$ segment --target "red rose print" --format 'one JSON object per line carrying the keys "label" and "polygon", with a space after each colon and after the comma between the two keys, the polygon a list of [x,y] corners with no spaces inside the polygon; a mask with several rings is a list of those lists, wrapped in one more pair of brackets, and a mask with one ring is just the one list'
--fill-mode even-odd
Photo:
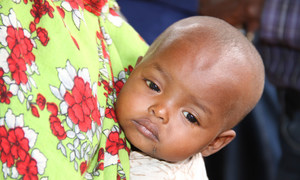
{"label": "red rose print", "polygon": [[[7,130],[6,129],[5,126],[0,126],[0,141],[1,141],[1,138],[7,138],[7,136],[8,134],[7,134]],[[0,151],[3,150],[1,149],[2,148],[2,146],[0,146]],[[2,143],[0,142],[0,143]]]}
{"label": "red rose print", "polygon": [[39,27],[37,30],[37,37],[38,35],[40,42],[41,40],[42,45],[46,46],[47,45],[49,40],[48,33],[46,29],[42,28]]}
{"label": "red rose print", "polygon": [[47,111],[48,109],[49,113],[50,111],[53,116],[57,116],[58,114],[58,108],[56,104],[54,103],[47,103]]}
{"label": "red rose print", "polygon": [[87,162],[85,161],[86,162],[82,162],[80,165],[81,176],[86,170],[87,168]]}
{"label": "red rose print", "polygon": [[7,167],[12,167],[12,166],[14,163],[14,159],[11,153],[10,152],[6,153],[7,152],[3,151],[1,153],[1,159],[2,163],[7,163]]}
{"label": "red rose print", "polygon": [[78,44],[76,39],[72,36],[71,37],[72,39],[78,50],[79,48],[80,50],[79,44]]}
{"label": "red rose print", "polygon": [[32,114],[36,117],[40,117],[38,110],[39,109],[35,108],[37,107],[32,104],[31,105],[31,110]]}
{"label": "red rose print", "polygon": [[102,162],[98,165],[98,169],[103,170],[104,170],[104,163]]}
{"label": "red rose print", "polygon": [[108,137],[108,139],[106,143],[106,148],[107,152],[113,155],[116,155],[117,154],[119,149],[121,149],[125,147],[125,142],[124,140],[119,138],[119,133],[117,132],[111,132]]}
{"label": "red rose print", "polygon": [[97,106],[97,96],[95,97],[93,97],[92,100],[94,107],[91,109],[93,109],[91,115],[93,120],[99,125],[101,124],[100,119],[100,112]]}
{"label": "red rose print", "polygon": [[24,132],[22,128],[18,127],[14,129],[10,129],[8,132],[8,141],[10,142],[11,146],[11,154],[13,155],[14,159],[18,159],[20,157],[21,160],[24,160],[28,151],[29,151],[29,142],[27,138],[25,137],[24,136]]}
{"label": "red rose print", "polygon": [[62,18],[66,17],[65,16],[65,12],[61,7],[57,6],[56,7],[57,9]]}
{"label": "red rose print", "polygon": [[14,29],[14,27],[10,26],[8,26],[7,29],[7,33],[8,35],[6,39],[8,44],[8,46],[12,51],[11,55],[12,54],[14,54],[16,59],[23,59],[24,62],[30,65],[31,65],[31,61],[35,61],[35,57],[32,52],[33,46],[33,45],[30,39],[24,35],[24,32],[22,28]]}
{"label": "red rose print", "polygon": [[37,24],[38,24],[42,16],[48,13],[49,17],[53,18],[53,13],[54,9],[50,6],[48,1],[47,1],[35,0],[37,1],[33,1],[35,2],[32,6],[32,8],[30,12],[31,14],[34,18],[34,22]]}
{"label": "red rose print", "polygon": [[74,9],[78,10],[79,9],[79,5],[83,10],[84,6],[82,0],[67,0],[65,1],[69,2],[70,6],[71,4],[72,9]]}
{"label": "red rose print", "polygon": [[91,129],[91,125],[92,119],[98,123],[99,125],[100,123],[100,112],[97,106],[97,102],[96,98],[92,95],[92,91],[88,82],[85,83],[83,79],[80,77],[75,77],[74,82],[74,86],[72,90],[72,95],[68,90],[65,94],[64,98],[68,105],[69,105],[68,110],[68,114],[70,118],[74,124],[78,124],[81,131],[85,132],[89,129]]}
{"label": "red rose print", "polygon": [[130,64],[128,67],[129,72],[132,72],[133,70],[133,68]]}
{"label": "red rose print", "polygon": [[36,31],[36,24],[33,22],[31,22],[30,25],[29,30],[30,28],[31,33],[35,31]]}
{"label": "red rose print", "polygon": [[116,122],[117,122],[117,121],[114,109],[110,107],[108,107],[107,109],[106,107],[105,113],[105,117],[112,119]]}
{"label": "red rose print", "polygon": [[16,166],[17,170],[20,175],[23,175],[23,180],[36,180],[38,179],[37,172],[38,174],[37,164],[36,160],[32,158],[31,158],[29,154],[27,154],[24,160],[21,160],[17,161]]}
{"label": "red rose print", "polygon": [[110,14],[112,14],[114,16],[119,16],[118,12],[117,14],[116,11],[114,9],[110,8],[109,10]]}
{"label": "red rose print", "polygon": [[10,104],[10,99],[8,99],[12,97],[12,93],[9,91],[7,91],[7,88],[2,77],[3,77],[4,72],[2,68],[0,68],[0,103],[3,103]]}
{"label": "red rose print", "polygon": [[117,97],[118,96],[124,84],[125,83],[121,80],[119,80],[113,85],[115,85],[116,93]]}
{"label": "red rose print", "polygon": [[98,161],[104,160],[104,149],[102,148],[100,148],[98,155]]}
{"label": "red rose print", "polygon": [[107,0],[84,0],[84,5],[85,9],[92,13],[93,13],[98,16],[101,14],[102,7],[107,3]]}
{"label": "red rose print", "polygon": [[61,122],[59,118],[55,116],[51,115],[49,120],[50,122],[50,127],[52,131],[53,134],[60,140],[62,140],[66,138],[66,133],[64,128],[61,124]]}
{"label": "red rose print", "polygon": [[39,93],[37,95],[36,102],[39,108],[42,110],[44,109],[46,102],[46,100],[44,96]]}
{"label": "red rose print", "polygon": [[6,91],[6,86],[2,86],[0,83],[0,102],[3,103],[10,104],[10,99],[8,99],[12,97],[12,93],[10,91]]}
{"label": "red rose print", "polygon": [[7,139],[8,134],[6,129],[5,126],[0,126],[0,153],[2,150],[6,153],[9,153],[10,151],[10,145],[8,140]]}
{"label": "red rose print", "polygon": [[105,39],[103,38],[103,34],[101,32],[97,31],[96,34],[97,38],[101,40]]}
{"label": "red rose print", "polygon": [[0,79],[1,77],[0,81],[1,79],[4,84],[3,79],[4,78],[2,78],[4,73],[3,68],[0,68]]}
{"label": "red rose print", "polygon": [[0,126],[0,149],[1,155],[0,153],[2,163],[7,163],[7,166],[10,167],[14,164],[14,160],[12,155],[11,152],[11,148],[10,143],[7,138],[8,137],[8,133],[5,127],[6,126]]}
{"label": "red rose print", "polygon": [[26,65],[23,59],[17,57],[12,53],[8,58],[7,60],[10,71],[11,71],[12,77],[16,82],[19,86],[20,83],[26,84],[28,80],[27,76],[25,72],[27,68],[26,69]]}
{"label": "red rose print", "polygon": [[109,95],[112,91],[112,89],[109,85],[109,83],[105,80],[102,80],[102,84],[104,85],[104,88],[107,92]]}
{"label": "red rose print", "polygon": [[109,55],[107,51],[106,52],[106,47],[103,40],[102,39],[101,43],[103,55],[104,58],[107,59],[109,58]]}

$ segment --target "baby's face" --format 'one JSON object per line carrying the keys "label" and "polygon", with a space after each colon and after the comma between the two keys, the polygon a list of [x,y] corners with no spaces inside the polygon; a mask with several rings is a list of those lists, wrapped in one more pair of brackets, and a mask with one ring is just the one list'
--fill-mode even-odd
{"label": "baby's face", "polygon": [[118,97],[116,109],[119,122],[128,140],[136,147],[142,151],[156,158],[171,161],[178,161],[183,160],[199,152],[203,151],[212,140],[220,133],[224,123],[224,115],[230,105],[232,96],[231,85],[228,81],[228,77],[222,73],[222,69],[220,65],[215,65],[214,62],[216,57],[204,49],[200,53],[188,52],[189,48],[172,46],[174,47],[168,49],[153,56],[146,56],[142,62],[138,65],[129,78]]}

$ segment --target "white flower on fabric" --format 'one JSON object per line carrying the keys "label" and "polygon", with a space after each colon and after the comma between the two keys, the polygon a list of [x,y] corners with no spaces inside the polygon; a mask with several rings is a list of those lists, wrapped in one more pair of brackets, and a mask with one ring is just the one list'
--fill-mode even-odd
{"label": "white flower on fabric", "polygon": [[[26,69],[25,73],[22,71],[22,78],[13,75],[11,76],[5,76],[14,79],[9,81],[6,77],[6,82],[9,86],[8,88],[13,90],[12,94],[18,97],[19,101],[24,104],[25,98],[24,93],[31,92],[33,87],[37,88],[36,84],[34,80],[31,76],[35,73],[39,74],[37,67],[34,61],[35,58],[31,51],[32,51],[32,46],[36,49],[36,43],[31,37],[31,33],[27,30],[22,28],[21,23],[17,19],[16,15],[13,9],[10,9],[8,15],[1,14],[1,17],[3,25],[0,28],[0,43],[5,47],[0,49],[0,66],[6,74],[9,73],[9,68],[7,60],[10,57],[8,51],[5,48],[11,48],[16,46],[12,44],[8,47],[9,43],[7,40],[8,32],[7,34],[8,27],[12,32],[12,37],[16,39],[10,43],[18,43],[20,47],[27,49],[26,59],[24,59],[26,67],[21,67]],[[24,43],[26,39],[30,41],[31,45]],[[15,61],[12,56],[12,61]],[[19,34],[18,36],[15,34]],[[27,78],[27,80],[23,79]],[[17,38],[22,38],[20,39]]]}
{"label": "white flower on fabric", "polygon": [[80,28],[81,20],[84,22],[85,22],[83,14],[83,12],[78,10],[74,10],[72,13],[73,20],[75,24],[75,26],[79,29]]}
{"label": "white flower on fabric", "polygon": [[[21,24],[17,19],[14,11],[12,10],[14,9],[10,9],[8,16],[6,16],[2,14],[1,15],[3,25],[7,27],[8,26],[13,26],[13,28],[22,28]],[[24,34],[27,38],[29,34],[29,38],[30,36],[30,34],[27,30],[23,29],[28,32],[24,32]]]}
{"label": "white flower on fabric", "polygon": [[32,148],[35,144],[37,139],[37,135],[38,135],[35,131],[27,127],[23,127],[24,134],[24,138],[25,136],[29,141],[29,147]]}
{"label": "white flower on fabric", "polygon": [[81,21],[85,22],[83,14],[83,11],[79,10],[79,4],[77,3],[71,3],[67,1],[63,1],[61,4],[61,5],[66,11],[71,12],[72,12],[72,16],[73,20],[74,23],[78,30],[80,27]]}
{"label": "white flower on fabric", "polygon": [[110,22],[114,25],[118,27],[121,27],[124,21],[121,17],[116,15],[110,14],[109,13],[107,17]]}
{"label": "white flower on fabric", "polygon": [[103,134],[107,137],[108,137],[111,131],[112,130],[106,129],[104,131],[103,129]]}
{"label": "white flower on fabric", "polygon": [[22,1],[20,0],[14,0],[12,1],[18,4]]}
{"label": "white flower on fabric", "polygon": [[18,90],[17,95],[20,102],[23,103],[25,99],[24,93],[20,90]]}
{"label": "white flower on fabric", "polygon": [[120,130],[118,126],[114,125],[112,128],[112,131],[110,132],[120,132]]}
{"label": "white flower on fabric", "polygon": [[38,70],[38,68],[35,62],[32,62],[32,65],[30,67],[32,72],[33,72],[39,75],[40,74]]}
{"label": "white flower on fabric", "polygon": [[8,109],[5,115],[5,122],[6,124],[9,129],[14,129],[16,127],[23,127],[24,123],[23,114],[19,115],[20,116],[15,116],[13,113],[11,109]]}
{"label": "white flower on fabric", "polygon": [[99,70],[102,76],[106,77],[107,79],[109,77],[107,68],[103,68]]}
{"label": "white flower on fabric", "polygon": [[101,27],[101,31],[103,34],[103,38],[104,36],[105,42],[108,44],[106,45],[111,45],[112,44],[112,40],[109,34],[107,33],[106,32],[104,27]]}
{"label": "white flower on fabric", "polygon": [[118,162],[118,155],[113,155],[107,152],[105,152],[104,155],[104,167],[107,167],[112,165],[116,165]]}
{"label": "white flower on fabric", "polygon": [[[4,72],[4,73],[8,73],[9,71],[8,63],[7,62],[7,58],[9,57],[9,53],[8,52],[5,48],[0,48],[0,68],[2,68]],[[1,30],[0,32],[0,39],[1,37]],[[1,38],[0,40],[1,42]]]}
{"label": "white flower on fabric", "polygon": [[53,95],[57,98],[61,100],[63,100],[63,96],[60,92],[58,88],[50,85],[50,89]]}
{"label": "white flower on fabric", "polygon": [[57,149],[60,150],[61,150],[62,154],[66,157],[67,157],[66,150],[65,146],[60,142],[59,142],[57,146]]}
{"label": "white flower on fabric", "polygon": [[76,70],[71,64],[69,60],[67,60],[66,65],[66,67],[65,68],[72,78],[73,80],[74,78],[77,74]]}
{"label": "white flower on fabric", "polygon": [[[67,105],[66,101],[62,101],[60,104],[60,108],[61,114],[67,114],[68,107],[68,103]],[[66,119],[69,119],[72,124],[72,121],[68,118]],[[73,127],[68,126],[71,128]]]}
{"label": "white flower on fabric", "polygon": [[13,95],[17,95],[17,94],[19,90],[19,86],[16,84],[11,84],[9,90]]}
{"label": "white flower on fabric", "polygon": [[10,168],[7,167],[7,163],[3,163],[5,164],[2,164],[2,169],[3,175],[5,179],[10,175]]}
{"label": "white flower on fabric", "polygon": [[66,69],[60,68],[57,69],[59,78],[62,83],[66,89],[71,90],[73,88],[74,84],[74,77],[72,78]]}
{"label": "white flower on fabric", "polygon": [[16,178],[20,175],[19,174],[15,166],[13,166],[11,170],[12,170],[12,174],[11,177],[15,179],[18,179]]}
{"label": "white flower on fabric", "polygon": [[45,157],[43,153],[41,153],[38,149],[34,149],[31,154],[32,158],[34,158],[36,160],[37,164],[38,172],[40,175],[44,174],[44,173],[46,166],[47,162],[47,158]]}
{"label": "white flower on fabric", "polygon": [[[0,26],[0,43],[5,47],[8,45],[7,40],[6,42],[7,32],[7,27],[5,26]],[[3,17],[2,13],[1,16]]]}
{"label": "white flower on fabric", "polygon": [[0,118],[0,126],[4,126],[5,125],[4,122],[4,118]]}
{"label": "white flower on fabric", "polygon": [[93,177],[90,173],[86,172],[84,178],[90,180],[94,179],[93,178]]}
{"label": "white flower on fabric", "polygon": [[15,11],[14,13],[13,9],[10,9],[10,12],[8,16],[6,16],[2,14],[1,15],[3,25],[6,26],[6,27],[11,25],[12,26],[15,28],[17,27]]}
{"label": "white flower on fabric", "polygon": [[86,84],[88,82],[91,86],[91,82],[89,72],[87,68],[83,68],[83,69],[78,70],[78,76],[82,78],[83,79]]}
{"label": "white flower on fabric", "polygon": [[64,0],[61,4],[61,5],[65,10],[70,12],[71,10],[72,12],[72,8],[69,2],[65,1]]}
{"label": "white flower on fabric", "polygon": [[118,76],[118,80],[122,79],[123,81],[126,77],[126,75],[125,71],[121,71]]}
{"label": "white flower on fabric", "polygon": [[[74,85],[74,79],[77,75],[75,68],[71,65],[69,59],[66,64],[66,67],[64,68],[57,68],[60,81],[61,81],[65,89],[69,90],[73,90],[72,89]],[[64,94],[62,94],[60,95],[64,96]]]}

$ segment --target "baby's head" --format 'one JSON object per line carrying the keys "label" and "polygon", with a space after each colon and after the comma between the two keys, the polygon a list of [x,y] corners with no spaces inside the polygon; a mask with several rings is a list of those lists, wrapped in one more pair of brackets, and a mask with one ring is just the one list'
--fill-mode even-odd
{"label": "baby's head", "polygon": [[252,45],[238,30],[221,20],[210,17],[192,17],[180,21],[172,25],[155,40],[144,57],[138,59],[137,65],[118,96],[116,107],[117,117],[128,140],[136,147],[142,151],[156,158],[171,161],[178,161],[183,160],[199,152],[205,157],[218,151],[234,139],[235,133],[232,128],[251,111],[261,97],[264,84],[264,68],[260,56]]}

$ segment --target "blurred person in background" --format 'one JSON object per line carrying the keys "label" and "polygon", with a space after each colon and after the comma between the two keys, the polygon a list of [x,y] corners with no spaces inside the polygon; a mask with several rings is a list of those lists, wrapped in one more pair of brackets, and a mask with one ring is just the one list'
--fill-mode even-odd
{"label": "blurred person in background", "polygon": [[[244,29],[246,34],[250,39],[254,39],[256,46],[260,52],[265,64],[266,74],[269,80],[276,89],[280,112],[280,116],[272,121],[279,121],[279,126],[278,130],[280,138],[280,142],[281,154],[278,167],[270,163],[266,165],[273,166],[268,179],[287,180],[300,180],[300,114],[300,21],[300,1],[296,0],[221,0],[217,1],[211,0],[200,0],[199,14],[217,17],[225,20],[235,26]],[[270,127],[262,127],[267,130]]]}

